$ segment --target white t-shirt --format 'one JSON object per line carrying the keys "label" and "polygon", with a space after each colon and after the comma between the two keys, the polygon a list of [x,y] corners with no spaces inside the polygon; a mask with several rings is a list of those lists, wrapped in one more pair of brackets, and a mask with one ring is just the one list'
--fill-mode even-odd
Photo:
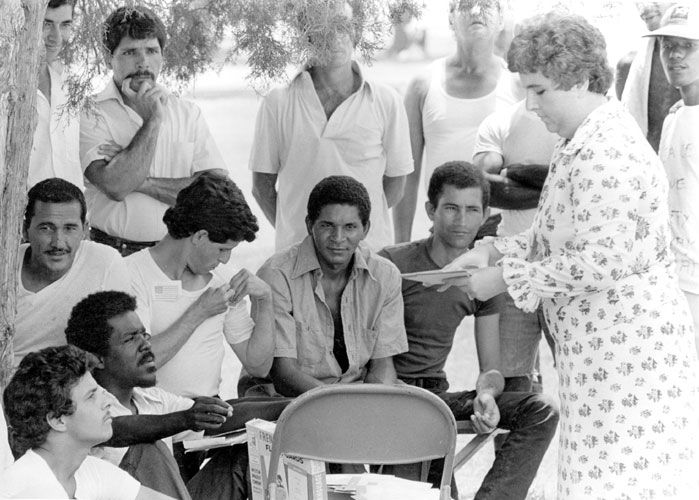
{"label": "white t-shirt", "polygon": [[64,81],[62,75],[63,69],[59,62],[47,66],[50,77],[50,86],[51,98],[50,102],[42,92],[38,90],[36,103],[37,117],[37,123],[34,133],[27,180],[28,189],[44,179],[55,177],[64,179],[84,190],[83,174],[80,166],[79,151],[79,118],[74,110],[66,109],[67,97],[63,87]]}
{"label": "white t-shirt", "polygon": [[670,223],[672,231],[672,248],[675,256],[680,285],[684,291],[699,294],[699,202],[699,150],[699,105],[693,106],[678,105],[672,108],[664,121],[659,149],[659,155],[664,165],[669,181],[669,195]]}
{"label": "white t-shirt", "polygon": [[0,405],[0,472],[13,463],[13,456],[9,445],[8,438],[7,424],[5,418],[1,402]]}
{"label": "white t-shirt", "polygon": [[[135,387],[133,391],[132,400],[140,415],[161,415],[188,410],[195,402],[191,399],[181,397],[157,387],[143,388]],[[91,454],[118,466],[127,452],[129,447],[94,447]],[[111,413],[113,417],[119,416],[132,415],[131,410],[125,407],[111,394],[107,392],[111,408]],[[187,438],[194,439],[202,436],[203,432],[187,431],[177,435],[177,441]],[[173,437],[161,439],[172,452]]]}
{"label": "white t-shirt", "polygon": [[[236,344],[249,339],[255,325],[249,313],[249,303],[246,299],[229,307],[228,312],[208,318],[195,330],[175,356],[158,370],[158,386],[172,393],[187,397],[213,396],[219,393],[221,367],[224,354],[222,342],[224,338],[230,344]],[[236,270],[228,265],[220,265],[211,271],[212,277],[207,286],[197,291],[183,290],[179,280],[172,280],[164,273],[153,259],[148,248],[131,255],[125,259],[131,278],[132,293],[136,296],[138,303],[137,311],[146,329],[154,336],[159,335],[181,317],[188,308],[209,288],[217,288],[229,282]],[[224,333],[224,321],[230,325]]]}
{"label": "white t-shirt", "polygon": [[[25,499],[66,499],[70,498],[44,459],[33,451],[29,450],[22,457],[0,474],[0,498]],[[140,483],[126,472],[103,460],[88,456],[75,472],[76,491],[74,498],[82,500],[132,500],[136,498],[141,487]]]}
{"label": "white t-shirt", "polygon": [[20,245],[17,273],[20,278],[18,288],[16,327],[14,342],[14,362],[15,368],[26,354],[46,347],[66,345],[65,330],[72,309],[80,300],[97,291],[116,290],[130,293],[130,282],[124,261],[118,252],[111,247],[90,241],[82,241],[77,251],[71,268],[63,277],[37,292],[32,292],[25,289],[21,279],[21,267],[29,244]]}
{"label": "white t-shirt", "polygon": [[[154,157],[148,175],[157,178],[187,178],[199,171],[211,169],[228,170],[199,109],[195,104],[171,95],[164,106],[164,118],[158,136]],[[87,182],[85,193],[92,225],[110,235],[136,241],[159,241],[167,232],[162,219],[168,205],[143,193],[131,192],[121,201],[112,200],[95,186]],[[143,124],[141,117],[132,109],[123,103],[123,98],[111,79],[106,88],[95,97],[95,109],[82,114],[80,126],[80,158],[83,171],[94,161],[104,159],[98,150],[99,146],[111,140],[123,147],[127,147]]]}
{"label": "white t-shirt", "polygon": [[[533,113],[526,110],[525,100],[489,115],[480,125],[473,151],[474,156],[479,153],[486,152],[494,152],[500,154],[503,158],[505,166],[515,164],[535,164],[546,165],[550,163],[555,144],[559,141],[560,137],[548,131],[542,121]],[[517,234],[529,228],[533,220],[536,208],[523,210],[501,210],[502,220],[498,228],[498,236],[509,236]]]}

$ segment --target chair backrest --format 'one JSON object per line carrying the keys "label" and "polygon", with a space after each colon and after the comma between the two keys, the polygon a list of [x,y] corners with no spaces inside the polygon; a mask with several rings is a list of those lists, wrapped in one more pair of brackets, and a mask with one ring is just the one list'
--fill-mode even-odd
{"label": "chair backrest", "polygon": [[285,409],[278,420],[272,443],[269,477],[275,477],[280,454],[284,453],[338,463],[373,464],[392,464],[413,463],[445,457],[445,461],[441,483],[442,489],[450,485],[456,441],[456,422],[450,409],[440,398],[425,390],[408,386],[393,386],[377,384],[338,384],[314,389],[300,396]]}

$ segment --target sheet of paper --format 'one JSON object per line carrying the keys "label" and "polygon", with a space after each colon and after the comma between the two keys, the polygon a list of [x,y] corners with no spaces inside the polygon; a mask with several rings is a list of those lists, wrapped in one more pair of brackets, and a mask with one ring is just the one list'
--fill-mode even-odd
{"label": "sheet of paper", "polygon": [[210,436],[199,439],[185,440],[182,442],[186,453],[188,452],[204,450],[230,446],[247,442],[247,435],[245,429],[243,429],[220,435],[214,436]]}
{"label": "sheet of paper", "polygon": [[460,278],[469,277],[476,268],[477,267],[470,267],[465,269],[449,271],[439,270],[423,271],[419,272],[407,273],[402,274],[401,276],[406,279],[423,283],[427,286],[438,285],[444,284],[444,280],[450,278]]}

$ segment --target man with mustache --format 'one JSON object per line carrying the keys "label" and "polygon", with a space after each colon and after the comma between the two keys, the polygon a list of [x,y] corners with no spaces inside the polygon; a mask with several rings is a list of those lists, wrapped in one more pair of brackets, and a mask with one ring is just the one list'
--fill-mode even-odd
{"label": "man with mustache", "polygon": [[166,32],[162,21],[145,6],[120,7],[108,17],[104,24],[103,42],[107,66],[112,70],[112,77],[104,90],[95,96],[95,109],[84,111],[81,122],[80,141],[81,164],[88,182],[86,196],[91,215],[92,239],[112,246],[125,256],[154,244],[167,233],[161,219],[165,210],[173,205],[178,192],[204,171],[215,171],[227,176],[228,171],[199,110],[195,105],[172,95],[157,82],[163,63],[163,51],[166,41]]}
{"label": "man with mustache", "polygon": [[[133,473],[143,483],[161,492],[172,494],[184,486],[172,454],[172,436],[183,433],[196,438],[198,431],[214,431],[219,433],[242,428],[246,420],[254,417],[275,420],[289,401],[281,400],[270,402],[232,400],[230,404],[216,397],[182,397],[155,386],[157,378],[156,358],[151,349],[151,338],[136,312],[136,298],[119,291],[104,291],[89,295],[74,307],[66,329],[66,337],[69,344],[77,346],[95,356],[94,378],[100,386],[107,390],[112,414],[115,418],[114,433],[122,444],[131,445],[149,443],[159,440],[157,457],[169,465],[155,474],[147,474],[153,464],[143,464],[143,460],[153,462],[152,456],[137,458],[129,448],[104,446],[94,450],[94,454]],[[246,498],[245,474],[247,466],[246,446],[217,451],[209,464],[197,474],[195,483],[215,484],[214,489],[224,498]],[[214,480],[213,476],[220,470],[228,471]]]}
{"label": "man with mustache", "polygon": [[84,240],[87,229],[85,197],[79,188],[65,180],[57,178],[50,178],[40,182],[29,190],[23,226],[25,243],[20,246],[16,327],[14,339],[14,367],[18,365],[22,358],[30,352],[46,347],[65,344],[64,330],[72,307],[84,296],[96,291],[108,289],[130,291],[130,282],[124,261],[114,249],[98,243]]}
{"label": "man with mustache", "polygon": [[662,64],[669,83],[679,90],[682,100],[672,107],[664,122],[660,142],[659,154],[668,175],[669,184],[670,222],[673,237],[671,244],[675,257],[681,287],[689,303],[694,321],[697,349],[699,354],[699,237],[697,231],[699,224],[699,209],[696,201],[699,194],[699,88],[699,9],[694,5],[673,5],[663,17],[659,29],[647,36],[660,37]]}
{"label": "man with mustache", "polygon": [[22,456],[0,474],[0,498],[43,498],[50,499],[75,498],[99,500],[165,500],[171,498],[142,485],[127,473],[104,461],[87,455],[91,447],[112,437],[112,420],[109,401],[103,388],[98,385],[90,373],[87,355],[73,345],[47,348],[30,354],[24,359],[5,390],[3,398],[16,452]]}

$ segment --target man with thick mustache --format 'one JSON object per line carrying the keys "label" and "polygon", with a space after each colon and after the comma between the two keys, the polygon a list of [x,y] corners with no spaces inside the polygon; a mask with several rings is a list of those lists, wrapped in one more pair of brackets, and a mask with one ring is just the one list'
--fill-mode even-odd
{"label": "man with thick mustache", "polygon": [[95,96],[95,108],[84,112],[81,120],[80,143],[81,165],[88,182],[86,196],[91,215],[92,240],[113,246],[125,256],[155,244],[167,233],[161,219],[166,209],[173,204],[178,193],[203,171],[214,170],[225,176],[228,171],[199,110],[195,105],[170,94],[165,88],[156,83],[162,67],[166,33],[163,22],[146,7],[119,7],[104,22],[103,39],[106,63],[114,74],[105,89]]}
{"label": "man with thick mustache", "polygon": [[20,246],[19,254],[17,312],[14,342],[14,367],[18,365],[22,358],[30,352],[47,347],[65,344],[64,330],[72,307],[83,297],[93,292],[108,289],[129,291],[130,287],[127,268],[119,254],[110,247],[90,241],[83,241],[87,228],[85,199],[80,188],[63,179],[51,178],[40,182],[29,190],[24,222],[24,237],[27,242]]}

